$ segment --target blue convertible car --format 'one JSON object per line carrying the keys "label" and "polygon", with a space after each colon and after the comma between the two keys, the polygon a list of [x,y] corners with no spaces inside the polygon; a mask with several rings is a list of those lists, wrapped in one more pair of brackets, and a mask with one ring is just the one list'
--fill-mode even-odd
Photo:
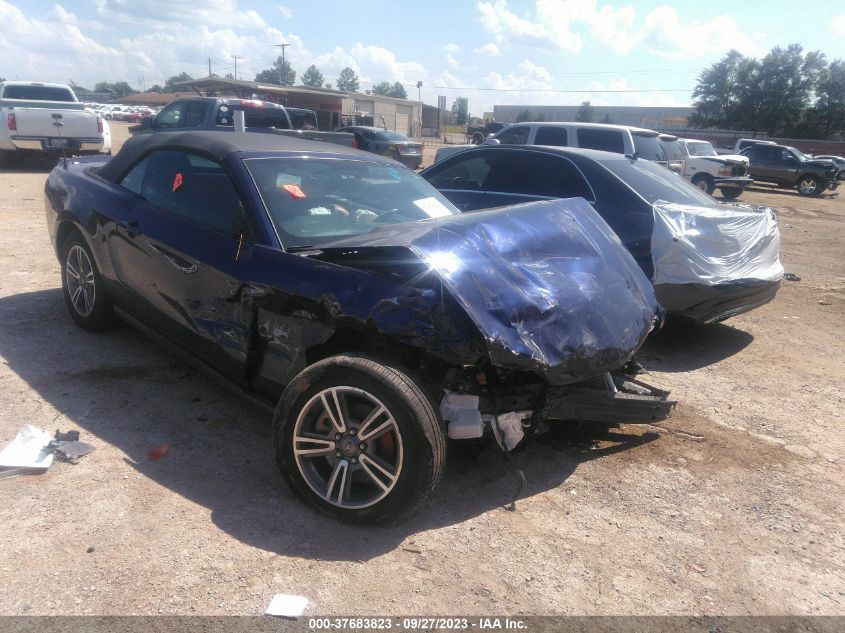
{"label": "blue convertible car", "polygon": [[48,228],[61,265],[64,297],[72,319],[83,328],[97,331],[119,316],[186,357],[225,378],[245,392],[275,405],[274,437],[277,462],[292,489],[317,508],[351,521],[385,521],[419,505],[443,473],[446,438],[479,438],[492,433],[509,450],[545,420],[648,421],[665,417],[672,404],[663,393],[620,372],[662,317],[650,283],[601,218],[583,200],[551,201],[462,215],[428,183],[392,160],[334,145],[250,134],[173,132],[132,138],[114,158],[81,159],[53,169],[46,184]]}

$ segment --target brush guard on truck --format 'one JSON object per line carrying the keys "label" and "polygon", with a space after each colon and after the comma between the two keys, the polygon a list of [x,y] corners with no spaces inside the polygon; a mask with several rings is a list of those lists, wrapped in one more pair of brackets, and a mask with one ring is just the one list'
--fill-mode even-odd
{"label": "brush guard on truck", "polygon": [[668,399],[669,392],[652,387],[645,383],[628,376],[609,372],[595,378],[571,385],[550,387],[546,393],[543,405],[537,413],[540,420],[569,421],[586,421],[612,424],[623,423],[649,423],[666,419],[678,402]]}

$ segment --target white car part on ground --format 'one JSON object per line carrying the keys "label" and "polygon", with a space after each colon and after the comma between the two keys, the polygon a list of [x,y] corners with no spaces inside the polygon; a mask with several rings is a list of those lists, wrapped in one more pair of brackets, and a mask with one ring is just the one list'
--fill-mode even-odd
{"label": "white car part on ground", "polygon": [[658,201],[653,206],[654,223],[651,246],[654,269],[653,284],[689,284],[716,285],[743,280],[777,281],[783,276],[784,271],[779,259],[779,231],[774,211],[768,208],[743,208],[738,205],[720,207],[690,206]]}

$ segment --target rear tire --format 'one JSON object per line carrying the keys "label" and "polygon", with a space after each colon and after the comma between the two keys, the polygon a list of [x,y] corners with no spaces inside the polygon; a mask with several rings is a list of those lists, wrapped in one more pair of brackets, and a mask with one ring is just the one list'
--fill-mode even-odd
{"label": "rear tire", "polygon": [[721,188],[720,191],[721,197],[726,200],[734,200],[738,198],[741,194],[743,190],[739,188]]}
{"label": "rear tire", "polygon": [[100,331],[113,325],[115,320],[111,301],[106,292],[95,260],[86,242],[78,232],[73,231],[62,242],[60,259],[64,300],[71,317],[78,326],[90,331]]}
{"label": "rear tire", "polygon": [[394,364],[357,355],[349,354],[329,357],[306,368],[287,387],[281,397],[274,416],[274,446],[278,465],[291,490],[319,510],[342,520],[355,523],[386,523],[413,511],[424,501],[440,480],[445,466],[446,442],[442,423],[431,401],[411,378]]}
{"label": "rear tire", "polygon": [[707,174],[699,174],[691,179],[692,184],[711,196],[715,190],[715,186],[711,176]]}

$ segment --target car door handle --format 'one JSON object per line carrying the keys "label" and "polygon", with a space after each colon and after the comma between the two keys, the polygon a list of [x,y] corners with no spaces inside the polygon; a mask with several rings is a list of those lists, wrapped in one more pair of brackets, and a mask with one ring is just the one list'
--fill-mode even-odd
{"label": "car door handle", "polygon": [[168,263],[181,272],[188,274],[195,273],[198,269],[197,263],[187,260],[149,241],[146,242],[150,247],[164,258]]}
{"label": "car door handle", "polygon": [[118,226],[126,231],[129,237],[134,237],[138,235],[140,226],[138,222],[134,220],[122,220],[118,222]]}

